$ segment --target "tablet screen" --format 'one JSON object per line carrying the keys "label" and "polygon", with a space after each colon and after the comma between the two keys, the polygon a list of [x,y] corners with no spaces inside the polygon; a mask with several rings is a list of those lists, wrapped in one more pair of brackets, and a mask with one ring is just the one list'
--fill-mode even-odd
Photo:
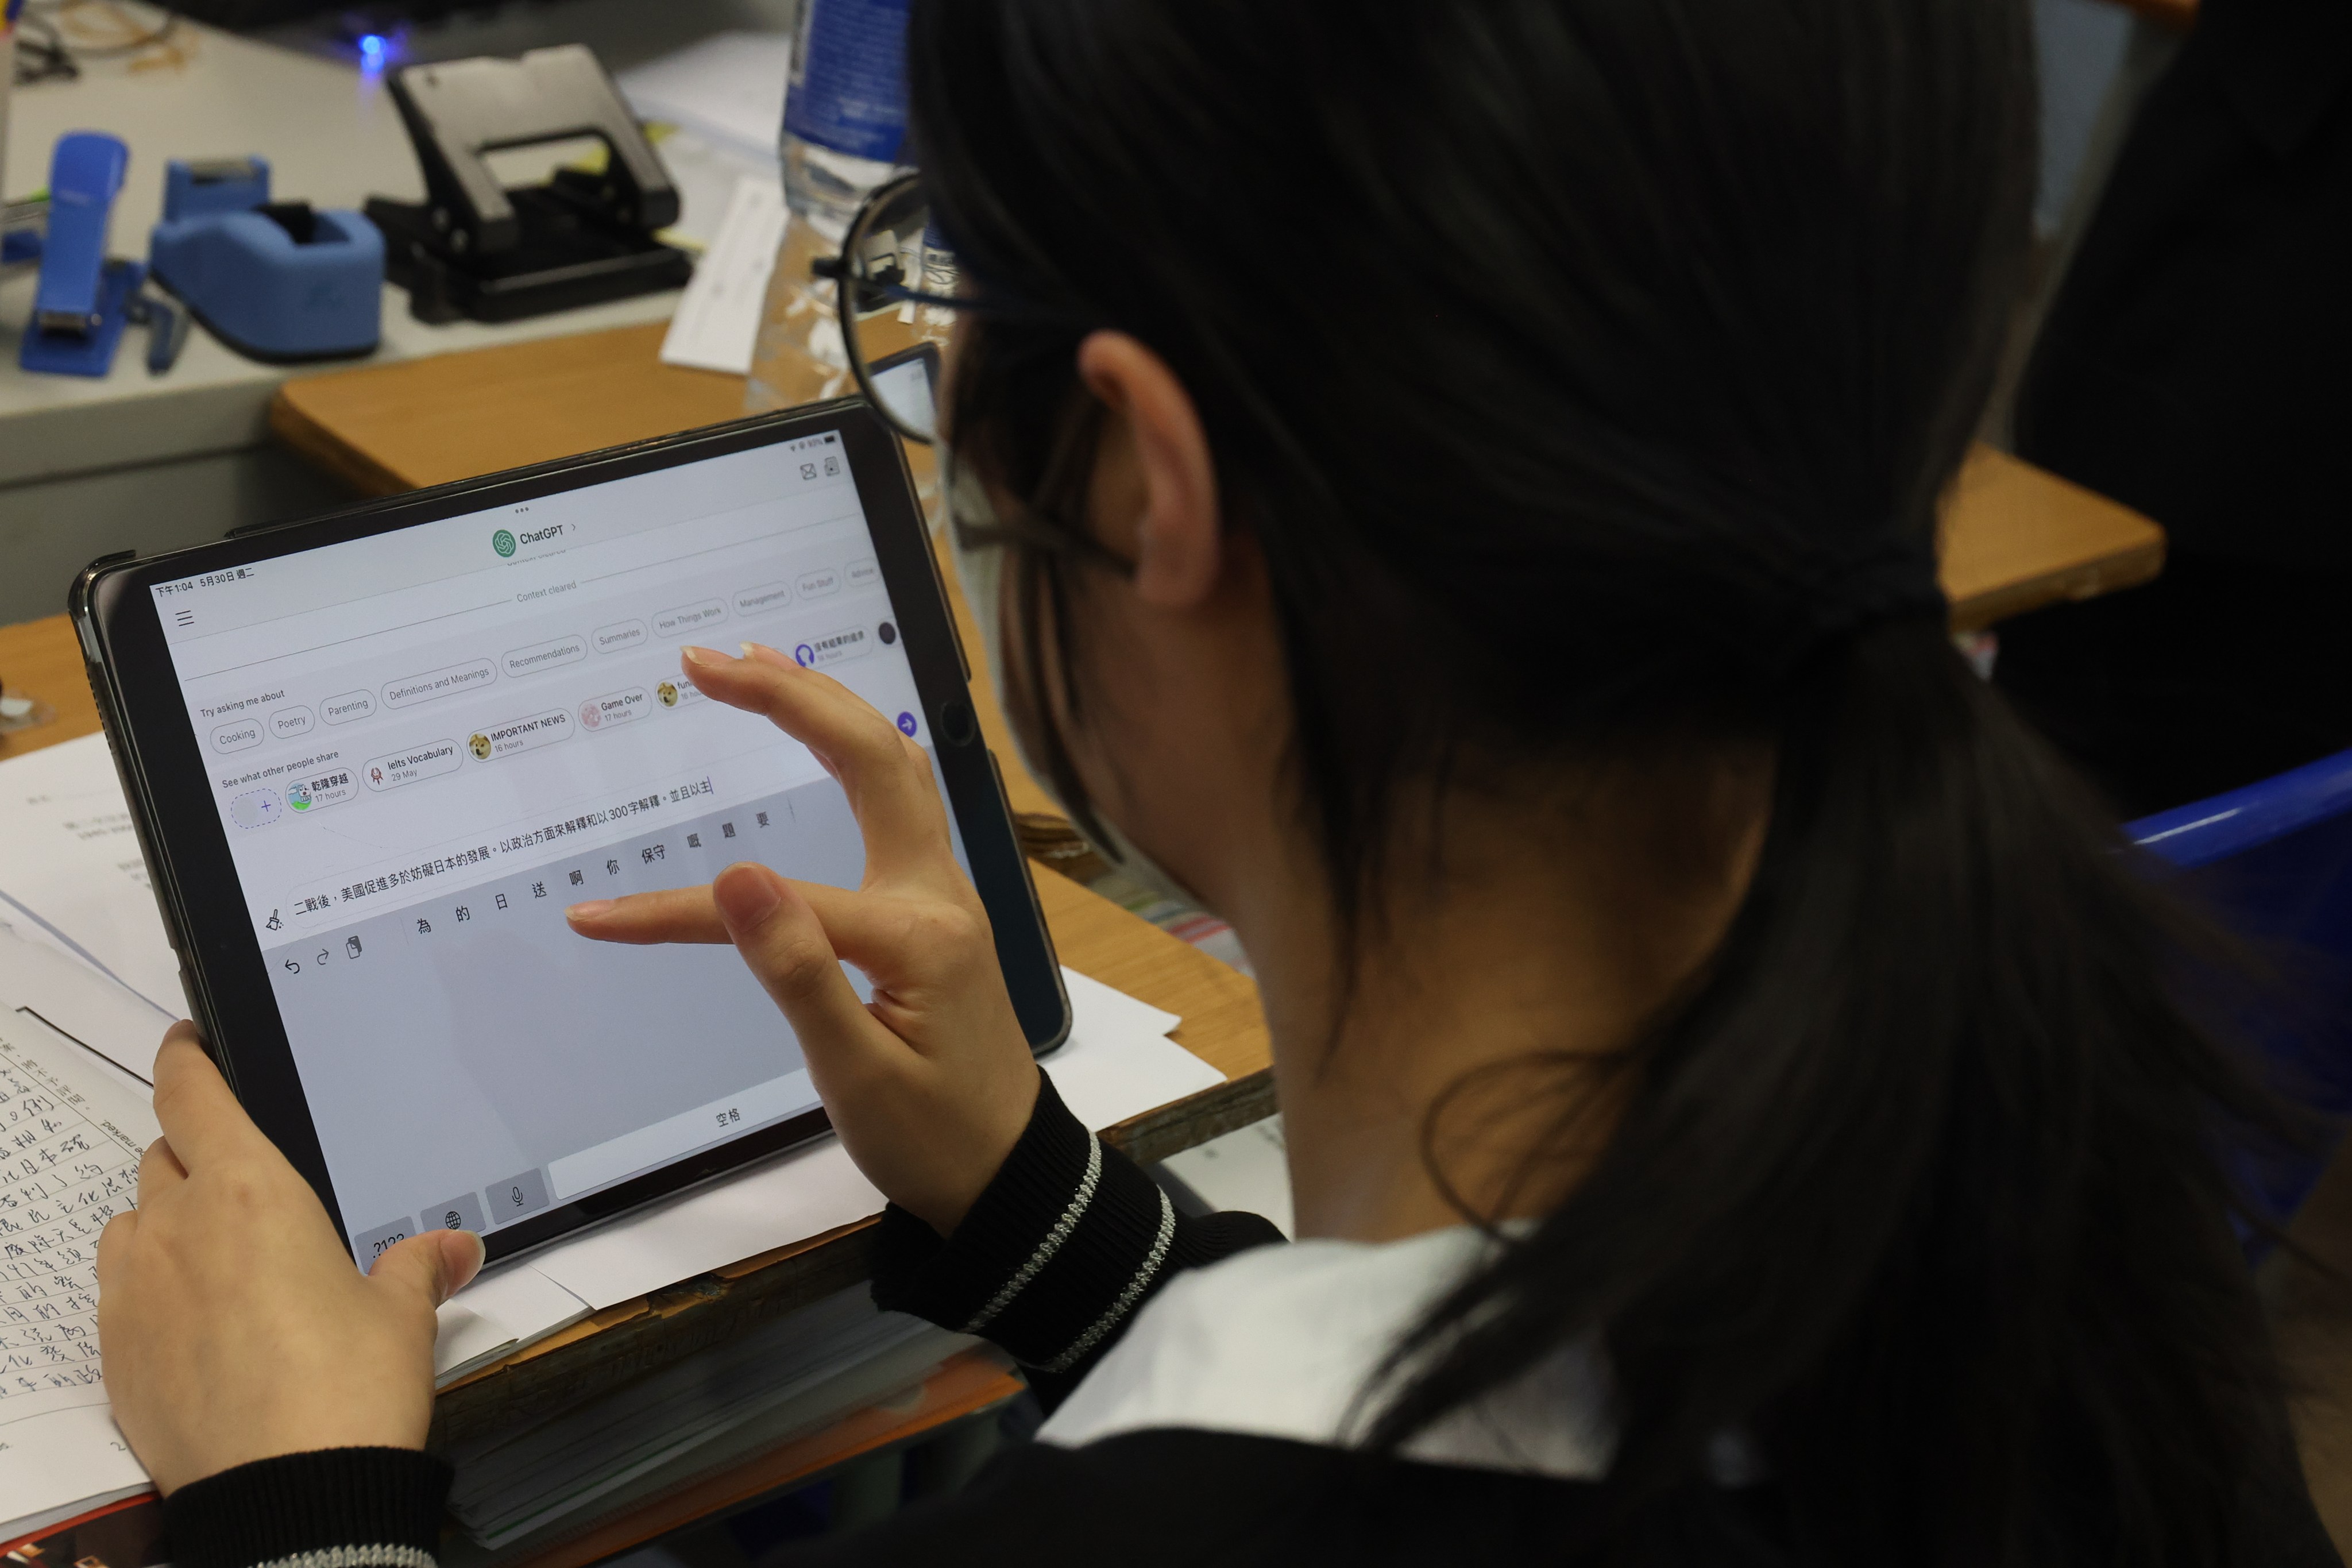
{"label": "tablet screen", "polygon": [[610,947],[572,934],[562,911],[583,900],[707,881],[728,863],[755,858],[793,878],[855,886],[863,847],[843,793],[805,749],[761,719],[706,700],[678,675],[680,647],[761,641],[842,680],[929,749],[931,741],[840,436],[827,432],[152,586],[152,593],[239,882],[355,1255],[362,1260],[423,1226],[494,1230],[810,1110],[818,1103],[792,1031],[730,946]]}

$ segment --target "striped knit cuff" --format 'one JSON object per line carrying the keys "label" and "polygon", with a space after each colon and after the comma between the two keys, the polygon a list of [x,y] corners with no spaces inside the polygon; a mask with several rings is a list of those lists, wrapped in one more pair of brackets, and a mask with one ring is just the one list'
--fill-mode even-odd
{"label": "striped knit cuff", "polygon": [[1106,1147],[1065,1108],[1047,1076],[1042,1075],[1037,1102],[1024,1135],[955,1234],[944,1243],[920,1221],[893,1207],[881,1226],[874,1295],[879,1307],[914,1313],[950,1329],[985,1335],[1039,1373],[1066,1373],[1103,1348],[1168,1271],[1179,1218],[1159,1185],[1124,1155]]}
{"label": "striped knit cuff", "polygon": [[389,1447],[351,1447],[297,1453],[248,1463],[180,1488],[164,1500],[164,1528],[175,1568],[432,1568],[452,1471],[445,1461],[420,1452]]}

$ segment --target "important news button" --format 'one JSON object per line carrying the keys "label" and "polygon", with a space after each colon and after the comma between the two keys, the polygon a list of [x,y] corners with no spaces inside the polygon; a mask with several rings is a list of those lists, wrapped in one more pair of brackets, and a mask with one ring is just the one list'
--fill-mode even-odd
{"label": "important news button", "polygon": [[459,749],[454,741],[442,740],[372,760],[362,767],[362,775],[372,790],[383,791],[455,772],[463,763]]}
{"label": "important news button", "polygon": [[486,762],[560,742],[569,737],[575,726],[572,714],[563,709],[551,710],[488,727],[470,735],[467,747],[478,762]]}

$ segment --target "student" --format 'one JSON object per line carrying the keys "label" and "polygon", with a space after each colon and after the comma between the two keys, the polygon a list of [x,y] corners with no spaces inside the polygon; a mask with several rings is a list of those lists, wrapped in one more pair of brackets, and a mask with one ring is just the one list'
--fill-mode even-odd
{"label": "student", "polygon": [[[921,0],[908,46],[925,176],[971,292],[949,384],[958,527],[1000,682],[1034,763],[1097,839],[1228,918],[1261,978],[1293,1170],[1299,1243],[1245,1215],[1191,1221],[1067,1114],[1026,1053],[919,752],[839,686],[764,649],[685,656],[695,683],[805,741],[843,781],[866,838],[866,884],[845,893],[736,866],[709,887],[576,909],[577,930],[600,941],[732,940],[793,1026],[849,1152],[889,1197],[877,1299],[995,1338],[1026,1363],[1052,1413],[1040,1436],[962,1495],[794,1558],[810,1563],[1785,1562],[2319,1564],[2337,1562],[2309,1506],[2215,1150],[2217,1126],[2262,1108],[2168,991],[2162,957],[2176,933],[2078,788],[1948,646],[1931,556],[1936,502],[1976,422],[2025,239],[2032,96],[2021,0],[1488,0],[1367,9],[1353,0]],[[310,1193],[244,1119],[184,1027],[164,1047],[141,1206],[104,1237],[102,1331],[118,1420],[160,1483],[181,1568],[425,1563],[448,1476],[425,1456],[432,1306],[480,1257],[464,1236],[418,1237],[357,1277]],[[874,977],[861,1006],[835,959]]]}

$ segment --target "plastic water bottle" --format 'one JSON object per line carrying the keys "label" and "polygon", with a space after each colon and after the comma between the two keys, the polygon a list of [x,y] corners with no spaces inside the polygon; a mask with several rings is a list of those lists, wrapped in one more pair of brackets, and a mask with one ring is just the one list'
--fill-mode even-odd
{"label": "plastic water bottle", "polygon": [[835,253],[858,206],[874,189],[904,169],[899,161],[906,132],[904,50],[909,0],[803,0],[780,140],[787,221],[777,263],[771,277],[747,390],[746,411],[760,412],[843,395],[854,389],[835,313],[835,286],[812,277],[812,262]]}

